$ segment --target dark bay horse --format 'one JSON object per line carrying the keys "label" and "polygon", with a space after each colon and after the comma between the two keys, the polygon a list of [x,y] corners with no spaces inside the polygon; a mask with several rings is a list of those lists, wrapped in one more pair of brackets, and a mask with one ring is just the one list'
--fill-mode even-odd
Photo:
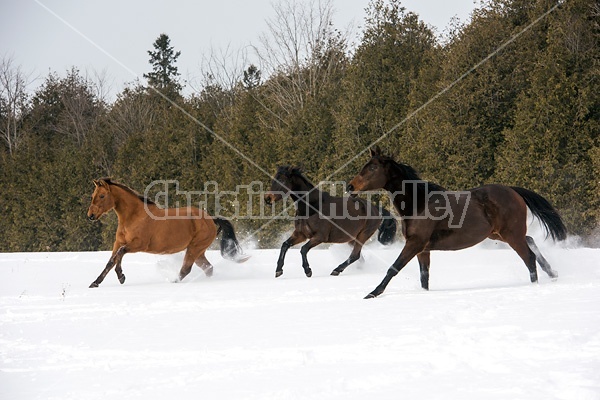
{"label": "dark bay horse", "polygon": [[385,209],[380,210],[374,205],[363,199],[357,198],[332,196],[327,192],[319,190],[304,176],[299,168],[288,166],[280,166],[272,182],[271,190],[265,194],[267,204],[280,200],[285,196],[290,195],[296,206],[295,229],[291,236],[282,244],[276,270],[276,277],[282,276],[285,255],[289,248],[299,243],[309,240],[301,249],[302,263],[306,276],[311,278],[312,274],[307,258],[307,254],[310,249],[322,243],[349,243],[353,245],[353,249],[348,259],[334,269],[330,274],[336,276],[343,272],[346,267],[360,258],[363,245],[379,227],[378,241],[383,244],[389,244],[394,241],[396,230],[396,220]]}
{"label": "dark bay horse", "polygon": [[373,298],[381,294],[394,276],[416,255],[419,261],[421,286],[427,290],[429,286],[430,250],[456,250],[470,247],[488,238],[505,242],[516,251],[528,268],[531,282],[537,282],[536,259],[542,269],[552,278],[556,278],[557,274],[541,254],[532,237],[526,236],[527,226],[527,208],[539,219],[549,235],[555,240],[564,240],[568,232],[555,208],[543,197],[527,189],[494,184],[486,185],[463,192],[450,192],[438,185],[421,180],[413,168],[382,154],[381,150],[377,147],[371,150],[371,158],[349,185],[347,190],[354,192],[374,190],[383,188],[391,194],[395,206],[402,218],[402,228],[406,243],[398,258],[389,269],[384,279],[366,298]]}
{"label": "dark bay horse", "polygon": [[232,225],[227,219],[212,217],[199,208],[161,208],[149,199],[145,198],[126,186],[112,181],[108,178],[93,180],[95,188],[87,215],[90,221],[97,220],[103,215],[114,208],[118,218],[118,226],[111,257],[105,268],[95,281],[91,284],[90,289],[98,286],[114,266],[120,284],[125,283],[125,276],[122,271],[121,260],[126,253],[144,252],[158,254],[172,254],[186,250],[182,267],[179,274],[180,281],[191,272],[192,264],[196,263],[208,276],[212,276],[213,268],[205,256],[205,252],[222,230],[221,254],[226,258],[239,262],[246,261],[249,257],[243,255]]}

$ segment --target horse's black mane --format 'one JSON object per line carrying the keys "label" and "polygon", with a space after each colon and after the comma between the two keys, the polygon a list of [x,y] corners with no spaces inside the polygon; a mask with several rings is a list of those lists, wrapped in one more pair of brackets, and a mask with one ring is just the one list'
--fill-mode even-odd
{"label": "horse's black mane", "polygon": [[392,161],[392,165],[398,170],[405,180],[414,180],[412,181],[422,180],[415,169],[412,167],[406,164],[401,163],[393,160],[394,159],[389,159]]}
{"label": "horse's black mane", "polygon": [[315,185],[305,176],[303,171],[301,167],[285,165],[278,167],[277,174],[282,174],[289,178],[294,177],[298,177],[304,181],[309,187],[313,188]]}
{"label": "horse's black mane", "polygon": [[446,191],[446,189],[440,185],[432,182],[426,181],[422,179],[414,168],[406,164],[396,161],[390,156],[379,156],[379,158],[385,161],[389,161],[398,174],[403,180],[410,181],[419,181],[427,185],[427,191]]}
{"label": "horse's black mane", "polygon": [[140,194],[134,190],[120,183],[112,181],[112,178],[106,177],[108,178],[101,178],[100,180],[105,182],[109,185],[117,186],[118,187],[134,195],[141,201],[146,204],[150,204],[154,205],[155,203],[153,201],[146,197]]}

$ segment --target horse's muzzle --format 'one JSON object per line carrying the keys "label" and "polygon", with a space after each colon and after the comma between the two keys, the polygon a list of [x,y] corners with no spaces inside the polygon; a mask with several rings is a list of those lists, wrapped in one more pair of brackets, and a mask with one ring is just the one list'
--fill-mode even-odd
{"label": "horse's muzzle", "polygon": [[93,221],[97,220],[96,219],[95,215],[93,214],[91,214],[87,216],[88,220]]}
{"label": "horse's muzzle", "polygon": [[358,193],[355,189],[354,185],[350,184],[348,184],[346,188],[346,190],[350,197],[354,198],[358,196]]}
{"label": "horse's muzzle", "polygon": [[270,205],[276,202],[280,199],[281,199],[281,196],[275,193],[273,193],[269,192],[265,194],[264,198],[266,205]]}

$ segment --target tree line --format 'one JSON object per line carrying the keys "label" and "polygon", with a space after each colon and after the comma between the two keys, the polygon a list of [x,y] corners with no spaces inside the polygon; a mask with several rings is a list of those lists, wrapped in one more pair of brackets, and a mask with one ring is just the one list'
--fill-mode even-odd
{"label": "tree line", "polygon": [[[274,4],[276,12],[255,51],[258,62],[230,69],[220,62],[209,63],[200,89],[185,97],[176,64],[180,54],[165,33],[160,35],[148,53],[151,69],[144,77],[147,82],[127,85],[112,102],[104,97],[102,83],[73,68],[62,75],[52,72],[34,93],[27,93],[24,70],[5,57],[0,63],[0,184],[0,251],[77,251],[110,249],[117,221],[113,214],[98,225],[85,220],[95,177],[109,176],[141,192],[154,180],[178,180],[180,190],[199,191],[209,182],[218,182],[219,190],[232,191],[238,186],[260,181],[266,189],[278,164],[300,165],[314,182],[351,179],[367,158],[354,156],[375,141],[402,162],[415,166],[423,178],[455,191],[493,182],[522,186],[542,194],[558,208],[570,232],[584,237],[590,243],[598,243],[600,214],[600,22],[600,7],[596,0],[491,0],[475,10],[467,23],[452,22],[442,37],[396,0],[371,0],[357,42],[333,26],[331,4],[325,1],[310,5],[294,0]],[[278,246],[285,231],[293,229],[289,220],[240,219],[234,222],[242,238],[251,238],[262,247]],[[221,202],[221,215],[233,214],[233,208],[260,208],[259,196],[241,192],[237,199]]]}

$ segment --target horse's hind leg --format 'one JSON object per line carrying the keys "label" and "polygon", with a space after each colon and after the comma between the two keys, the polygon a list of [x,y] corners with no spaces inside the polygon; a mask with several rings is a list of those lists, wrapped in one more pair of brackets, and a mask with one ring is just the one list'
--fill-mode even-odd
{"label": "horse's hind leg", "polygon": [[420,269],[420,278],[422,289],[429,290],[429,278],[430,256],[430,251],[423,251],[416,256],[418,260]]}
{"label": "horse's hind leg", "polygon": [[528,246],[535,255],[536,259],[543,271],[547,273],[550,278],[554,279],[558,278],[557,272],[553,270],[547,260],[543,257],[533,238],[529,236],[526,236],[526,241]]}
{"label": "horse's hind leg", "polygon": [[536,256],[533,251],[529,248],[528,244],[524,236],[522,239],[514,240],[505,240],[517,253],[522,259],[525,263],[529,271],[530,275],[530,279],[533,284],[538,281],[536,266]]}
{"label": "horse's hind leg", "polygon": [[354,241],[354,246],[349,258],[333,270],[331,273],[332,276],[337,276],[344,271],[346,267],[358,260],[361,256],[361,251],[363,244],[358,241]]}
{"label": "horse's hind leg", "polygon": [[211,277],[213,274],[213,267],[210,263],[206,258],[204,254],[203,254],[195,260],[195,264],[201,268],[204,272],[207,277]]}

